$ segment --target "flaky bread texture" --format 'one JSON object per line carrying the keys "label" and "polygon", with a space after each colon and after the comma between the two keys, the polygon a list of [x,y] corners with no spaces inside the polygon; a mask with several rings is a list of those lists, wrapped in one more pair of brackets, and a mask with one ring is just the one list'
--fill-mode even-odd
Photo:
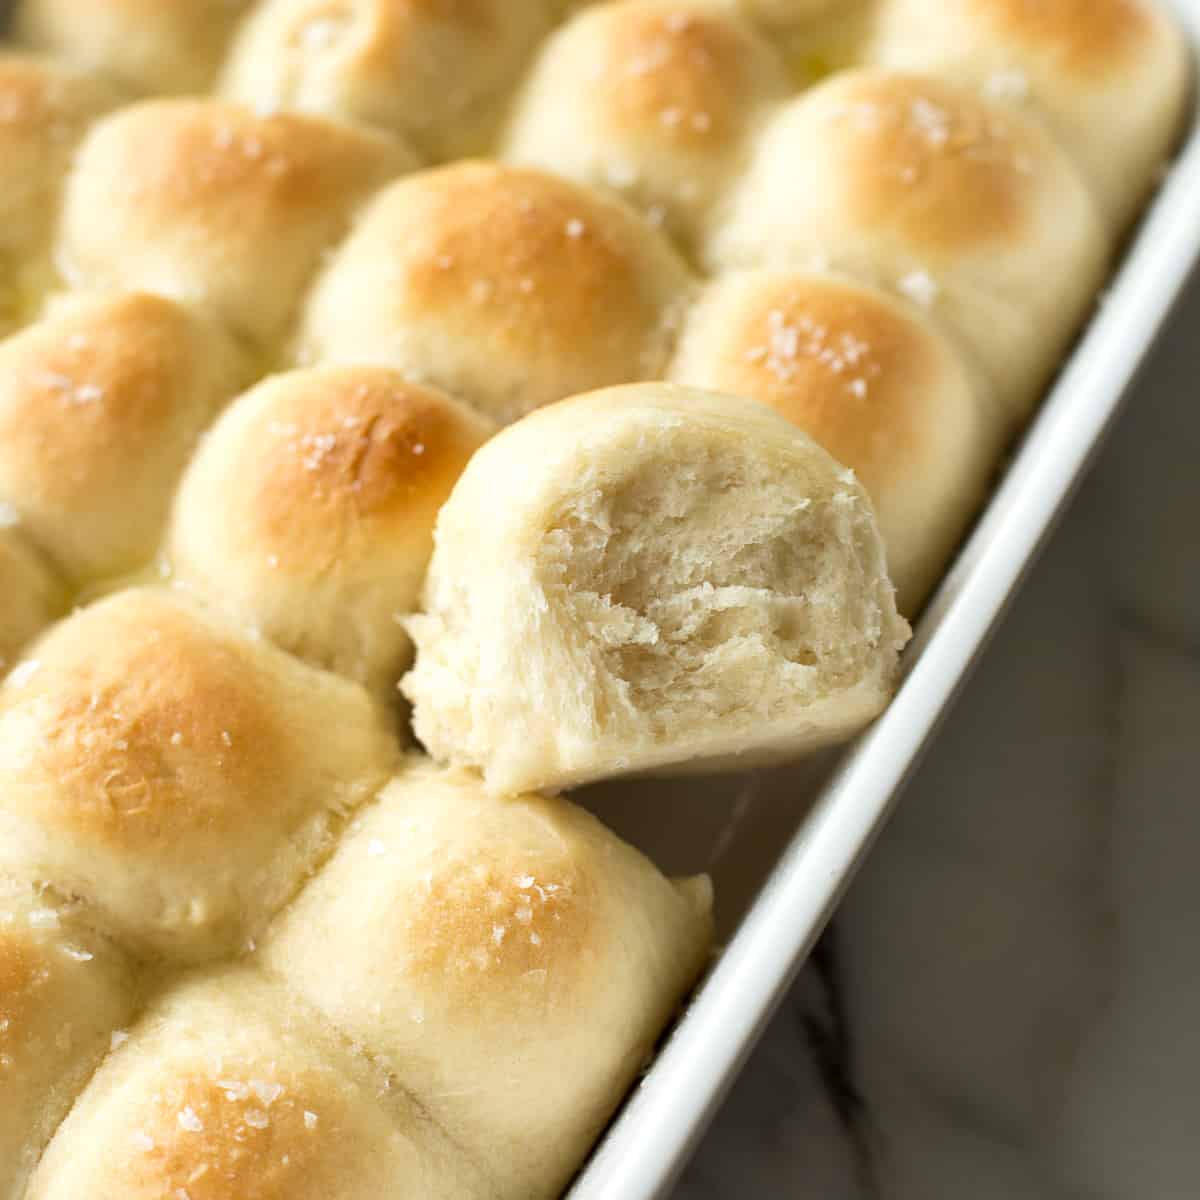
{"label": "flaky bread texture", "polygon": [[439,516],[422,614],[409,620],[418,661],[403,683],[420,740],[437,758],[480,767],[492,792],[558,788],[628,771],[743,765],[787,757],[848,736],[880,712],[891,693],[908,627],[898,614],[871,505],[859,483],[795,426],[755,402],[665,384],[603,390],[546,408],[504,431],[476,454]]}

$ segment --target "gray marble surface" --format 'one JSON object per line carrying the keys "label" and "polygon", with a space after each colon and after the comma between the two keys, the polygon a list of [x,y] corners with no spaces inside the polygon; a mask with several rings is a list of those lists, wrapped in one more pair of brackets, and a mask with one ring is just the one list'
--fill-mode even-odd
{"label": "gray marble surface", "polygon": [[876,1200],[1188,1200],[1200,1197],[1200,280],[1195,281],[1078,497],[1028,582],[809,968],[773,1023],[676,1192],[687,1200],[748,1196]]}

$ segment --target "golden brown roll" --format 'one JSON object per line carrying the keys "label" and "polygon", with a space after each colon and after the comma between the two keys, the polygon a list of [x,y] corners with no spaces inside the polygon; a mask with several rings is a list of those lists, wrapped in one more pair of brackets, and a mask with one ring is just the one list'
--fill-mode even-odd
{"label": "golden brown roll", "polygon": [[883,0],[866,54],[885,66],[922,71],[975,86],[991,99],[1028,107],[1044,118],[1095,188],[1107,216],[1117,228],[1125,224],[1143,200],[1179,129],[1189,74],[1187,43],[1173,18],[1152,0],[901,0]]}
{"label": "golden brown roll", "polygon": [[585,183],[613,188],[678,237],[692,241],[712,206],[740,169],[751,129],[789,90],[784,67],[769,43],[736,17],[688,0],[627,0],[587,8],[548,41],[523,89],[500,150],[501,158],[558,172]]}
{"label": "golden brown roll", "polygon": [[873,70],[842,73],[783,108],[761,140],[751,169],[737,189],[729,212],[713,226],[706,260],[715,271],[737,266],[833,267],[901,292],[927,307],[977,357],[992,379],[1002,414],[1015,425],[1027,416],[1092,302],[1106,266],[1109,243],[1092,198],[1076,169],[1036,123],[965,90],[931,78]]}
{"label": "golden brown roll", "polygon": [[471,161],[415,175],[392,186],[375,201],[317,286],[306,313],[301,355],[312,361],[391,364],[412,378],[444,388],[503,422],[580,390],[661,374],[691,281],[685,267],[659,233],[618,202],[543,172]]}
{"label": "golden brown roll", "polygon": [[223,79],[225,93],[259,107],[292,107],[377,125],[404,134],[434,160],[480,151],[506,96],[549,27],[551,0],[360,0],[355,5],[331,4],[326,0],[264,0],[243,27]]}
{"label": "golden brown roll", "polygon": [[103,297],[75,298],[57,305],[54,315],[0,344],[0,499],[19,515],[25,533],[76,583],[131,570],[154,555],[175,486],[203,428],[236,390],[245,368],[224,334],[174,302],[151,294],[134,293]]}
{"label": "golden brown roll", "polygon": [[711,939],[711,890],[706,878],[672,882],[587,813],[563,801],[524,796],[497,801],[485,794],[476,775],[412,761],[353,826],[330,863],[283,918],[264,946],[265,961],[387,1069],[439,1126],[489,1173],[496,1197],[530,1200],[557,1196],[625,1093],[657,1038],[706,961]]}
{"label": "golden brown roll", "polygon": [[286,900],[324,851],[340,817],[374,792],[396,755],[393,735],[365,692],[348,681],[314,670],[274,648],[231,632],[183,600],[158,591],[125,591],[79,611],[36,642],[0,688],[0,871],[19,872],[85,901],[95,923],[136,949],[183,961],[233,951]]}
{"label": "golden brown roll", "polygon": [[238,334],[259,342],[278,336],[323,253],[343,234],[350,216],[375,188],[413,165],[410,153],[390,137],[294,113],[260,116],[239,106],[213,99],[143,101],[101,121],[84,143],[67,186],[61,248],[64,266],[76,286],[142,288],[194,303],[226,321]]}
{"label": "golden brown roll", "polygon": [[382,368],[320,368],[272,377],[239,399],[224,415],[189,468],[175,506],[167,551],[177,581],[299,656],[392,694],[412,651],[398,618],[414,611],[432,547],[435,516],[472,453],[492,432],[487,420],[446,395],[407,382],[400,373]]}
{"label": "golden brown roll", "polygon": [[120,94],[112,85],[49,59],[27,54],[0,53],[0,335],[34,317],[54,279],[49,253],[64,176],[76,146],[90,124],[119,101]]}
{"label": "golden brown roll", "polygon": [[0,679],[13,664],[20,649],[58,614],[63,598],[60,585],[40,556],[33,551],[16,527],[8,522],[16,515],[0,502]]}
{"label": "golden brown roll", "polygon": [[908,627],[898,615],[869,498],[853,476],[796,427],[758,403],[669,384],[647,384],[596,392],[542,410],[499,434],[475,455],[439,516],[422,609],[408,624],[417,646],[416,666],[404,679],[420,741],[440,760],[480,767],[492,793],[567,786],[631,771],[713,769],[783,759],[851,735],[881,711],[890,696]]}
{"label": "golden brown roll", "polygon": [[439,1200],[484,1200],[491,1194],[481,1176],[390,1081],[281,991],[250,971],[229,970],[180,986],[158,1001],[99,1070],[54,1138],[33,1178],[25,1200],[331,1200],[380,1200],[391,1195]]}
{"label": "golden brown roll", "polygon": [[82,0],[18,0],[15,9],[15,30],[19,39],[30,45],[67,56],[92,71],[116,76],[148,93],[183,93],[204,91],[209,85],[239,18],[253,6],[254,0]]}
{"label": "golden brown roll", "polygon": [[840,462],[853,469],[873,500],[901,610],[910,617],[918,611],[983,497],[999,444],[998,429],[953,348],[918,309],[879,291],[831,274],[752,270],[728,275],[710,285],[689,317],[669,375],[677,381],[762,401],[811,435]]}
{"label": "golden brown roll", "polygon": [[52,896],[0,876],[0,1197],[22,1197],[28,1176],[52,1134],[88,1078],[133,1010],[135,992],[128,966],[111,946],[80,924],[75,914]]}

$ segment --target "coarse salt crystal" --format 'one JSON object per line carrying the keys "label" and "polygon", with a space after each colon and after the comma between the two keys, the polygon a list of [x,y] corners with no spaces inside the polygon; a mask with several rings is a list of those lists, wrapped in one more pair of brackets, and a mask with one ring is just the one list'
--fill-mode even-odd
{"label": "coarse salt crystal", "polygon": [[112,1032],[110,1039],[110,1051],[114,1051],[128,1041],[130,1036],[128,1032],[124,1030],[116,1030]]}
{"label": "coarse salt crystal", "polygon": [[258,1080],[250,1080],[249,1085],[250,1090],[261,1103],[268,1108],[281,1096],[284,1090],[282,1086],[276,1082],[269,1082]]}
{"label": "coarse salt crystal", "polygon": [[913,271],[902,277],[898,282],[899,290],[912,301],[924,307],[931,307],[937,299],[940,291],[938,284],[926,271]]}
{"label": "coarse salt crystal", "polygon": [[248,1108],[243,1115],[243,1121],[249,1127],[261,1130],[269,1127],[270,1121],[267,1112],[259,1108]]}
{"label": "coarse salt crystal", "polygon": [[313,1111],[305,1110],[303,1114],[304,1127],[310,1131],[316,1128],[319,1118]]}
{"label": "coarse salt crystal", "polygon": [[177,1114],[177,1122],[180,1128],[186,1132],[199,1133],[203,1131],[204,1124],[191,1106],[187,1106]]}

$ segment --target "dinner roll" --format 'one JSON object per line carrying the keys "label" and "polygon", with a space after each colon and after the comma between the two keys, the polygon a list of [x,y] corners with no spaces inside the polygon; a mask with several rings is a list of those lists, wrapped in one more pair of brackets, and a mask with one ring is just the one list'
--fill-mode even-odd
{"label": "dinner roll", "polygon": [[280,990],[246,970],[225,970],[206,980],[186,983],[157,1002],[102,1067],[54,1138],[35,1175],[25,1200],[340,1200],[381,1200],[385,1197],[420,1197],[424,1200],[481,1200],[489,1195],[479,1175],[402,1094],[390,1091],[389,1081]]}
{"label": "dinner roll", "polygon": [[833,275],[774,271],[729,273],[709,287],[690,316],[670,372],[673,379],[762,401],[810,434],[840,462],[853,469],[873,500],[902,613],[915,615],[983,497],[998,446],[998,432],[953,348],[918,310],[876,290]]}
{"label": "dinner roll", "polygon": [[757,403],[677,386],[648,384],[596,392],[543,410],[498,435],[476,454],[439,516],[422,615],[408,621],[419,654],[403,688],[415,705],[415,732],[435,758],[482,767],[492,793],[562,787],[633,770],[742,766],[786,757],[846,737],[879,713],[890,696],[908,627],[898,615],[870,502],[853,476],[790,423]]}
{"label": "dinner roll", "polygon": [[501,157],[559,172],[586,183],[614,188],[674,234],[690,242],[706,213],[740,167],[750,127],[789,90],[783,65],[770,45],[739,20],[691,0],[626,0],[586,9],[549,40],[522,93],[501,150]]}
{"label": "dinner roll", "polygon": [[0,679],[12,665],[20,648],[53,619],[59,610],[63,599],[59,585],[42,559],[32,550],[16,528],[6,523],[12,513],[0,503]]}
{"label": "dinner roll", "polygon": [[63,176],[79,141],[89,124],[119,101],[119,93],[109,84],[43,57],[0,52],[0,335],[35,316],[45,293],[53,284],[54,274],[48,255],[58,210]]}
{"label": "dinner roll", "polygon": [[131,569],[153,556],[175,487],[200,433],[237,386],[243,367],[223,334],[171,300],[135,293],[73,300],[51,317],[0,344],[0,498],[19,514],[25,531],[71,579],[81,582]]}
{"label": "dinner roll", "polygon": [[176,501],[167,552],[177,580],[301,657],[392,693],[410,656],[410,643],[397,618],[414,611],[432,547],[432,531],[437,512],[472,453],[492,432],[488,421],[444,394],[409,383],[399,373],[383,368],[325,368],[274,376],[239,399],[222,418],[191,465]]}
{"label": "dinner roll", "polygon": [[145,288],[200,305],[229,323],[238,334],[260,342],[278,335],[324,251],[341,235],[353,210],[376,188],[413,163],[407,151],[386,136],[292,113],[264,117],[221,100],[151,100],[125,109],[100,123],[85,142],[67,186],[61,250],[68,275],[77,286]]}
{"label": "dinner roll", "polygon": [[111,946],[80,925],[67,907],[34,889],[0,877],[0,1197],[23,1197],[25,1182],[50,1137],[133,1008],[134,996],[129,968]]}
{"label": "dinner roll", "polygon": [[481,1162],[495,1183],[495,1196],[517,1200],[558,1197],[636,1075],[657,1038],[704,964],[711,941],[711,889],[706,878],[672,882],[586,812],[565,802],[530,796],[494,800],[472,773],[412,761],[351,828],[332,860],[284,917],[263,948],[266,962],[386,1068],[457,1144]]}
{"label": "dinner roll", "polygon": [[361,0],[354,4],[331,4],[326,0],[265,0],[243,27],[222,84],[228,94],[257,106],[295,107],[378,125],[405,134],[431,158],[442,159],[480,151],[506,94],[550,25],[550,0]]}
{"label": "dinner roll", "polygon": [[1179,27],[1160,5],[1146,0],[947,0],[883,0],[867,55],[886,66],[925,71],[979,87],[992,99],[1029,105],[1047,120],[1064,147],[1083,168],[1114,224],[1123,226],[1141,204],[1179,129],[1189,72],[1187,46]]}
{"label": "dinner roll", "polygon": [[715,223],[707,250],[708,265],[720,271],[735,266],[832,266],[900,291],[931,309],[977,356],[993,379],[1002,413],[1015,425],[1027,416],[1092,301],[1106,267],[1108,243],[1092,199],[1073,166],[1036,124],[962,89],[930,78],[872,70],[842,73],[784,108],[765,134],[724,222]]}
{"label": "dinner roll", "polygon": [[45,635],[0,688],[0,870],[18,870],[88,903],[93,919],[138,950],[189,960],[234,950],[285,900],[326,848],[339,818],[375,791],[395,755],[392,733],[361,688],[308,667],[278,650],[232,633],[183,600],[158,591],[126,591],[81,610]]}
{"label": "dinner roll", "polygon": [[15,32],[27,44],[63,54],[91,70],[120,77],[142,91],[153,93],[201,92],[208,87],[239,17],[253,6],[254,0],[83,0],[18,0],[15,12]]}
{"label": "dinner roll", "polygon": [[501,421],[510,421],[539,406],[587,388],[654,376],[662,372],[691,280],[684,266],[661,236],[623,205],[547,173],[481,162],[468,162],[415,175],[392,186],[375,201],[316,288],[306,313],[302,355],[309,360],[351,364],[383,363],[459,396]]}

